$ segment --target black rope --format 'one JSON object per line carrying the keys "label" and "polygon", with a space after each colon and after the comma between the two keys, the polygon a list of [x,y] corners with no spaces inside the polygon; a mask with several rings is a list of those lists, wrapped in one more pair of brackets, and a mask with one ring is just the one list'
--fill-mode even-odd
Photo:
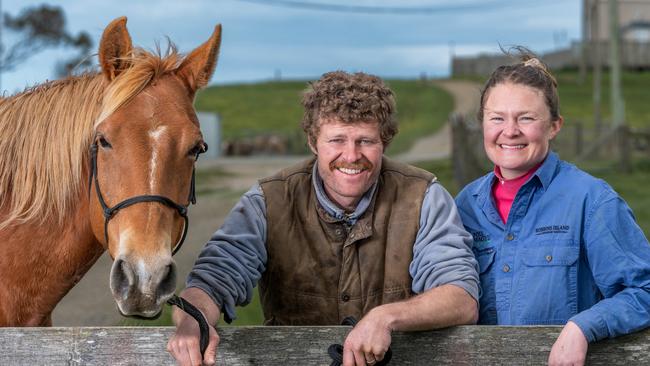
{"label": "black rope", "polygon": [[167,302],[170,305],[178,307],[194,318],[198,323],[200,331],[200,347],[201,357],[203,357],[208,346],[209,340],[209,325],[207,321],[201,312],[193,305],[183,298],[178,296],[174,294]]}
{"label": "black rope", "polygon": [[[343,355],[344,347],[340,344],[333,344],[328,347],[328,354],[333,360],[330,366],[341,366],[343,362]],[[381,361],[377,361],[373,366],[382,366],[387,365],[390,361],[392,357],[392,351],[390,347],[389,347]],[[356,318],[349,316],[344,318],[341,325],[346,325],[354,327],[357,323]]]}

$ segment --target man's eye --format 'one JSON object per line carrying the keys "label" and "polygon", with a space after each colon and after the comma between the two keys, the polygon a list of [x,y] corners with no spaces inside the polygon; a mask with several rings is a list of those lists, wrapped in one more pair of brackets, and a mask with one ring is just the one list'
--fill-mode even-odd
{"label": "man's eye", "polygon": [[499,117],[491,117],[488,119],[492,122],[497,123],[503,122],[503,118]]}

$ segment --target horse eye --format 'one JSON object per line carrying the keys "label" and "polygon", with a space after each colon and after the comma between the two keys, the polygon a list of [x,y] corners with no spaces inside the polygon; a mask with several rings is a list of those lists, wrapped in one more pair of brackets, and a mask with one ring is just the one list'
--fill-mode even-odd
{"label": "horse eye", "polygon": [[112,148],[112,145],[102,136],[100,136],[98,140],[102,148]]}

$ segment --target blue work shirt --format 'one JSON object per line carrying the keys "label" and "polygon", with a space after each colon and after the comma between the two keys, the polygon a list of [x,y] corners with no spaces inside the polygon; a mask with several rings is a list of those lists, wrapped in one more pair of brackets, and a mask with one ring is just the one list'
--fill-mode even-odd
{"label": "blue work shirt", "polygon": [[498,214],[491,192],[496,177],[493,172],[471,183],[460,192],[456,200],[463,223],[474,239],[474,252],[479,263],[481,287],[479,323],[504,325],[563,324],[570,320],[577,324],[590,342],[633,332],[650,326],[650,247],[630,208],[608,184],[559,159],[552,151],[541,166],[517,192],[505,225]]}

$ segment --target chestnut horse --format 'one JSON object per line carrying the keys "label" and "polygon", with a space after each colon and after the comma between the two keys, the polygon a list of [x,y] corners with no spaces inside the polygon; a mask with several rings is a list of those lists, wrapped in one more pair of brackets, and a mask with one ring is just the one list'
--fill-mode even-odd
{"label": "chestnut horse", "polygon": [[173,248],[183,240],[187,227],[186,210],[193,195],[195,159],[206,148],[193,107],[195,92],[207,84],[215,68],[222,28],[217,24],[210,39],[183,58],[171,44],[165,55],[155,54],[133,46],[126,25],[126,17],[114,20],[104,31],[98,50],[101,71],[47,83],[0,101],[0,326],[51,326],[51,313],[56,305],[107,249],[114,260],[110,275],[110,287],[121,314],[149,317],[159,314],[164,303],[175,291],[176,271],[172,255]]}

